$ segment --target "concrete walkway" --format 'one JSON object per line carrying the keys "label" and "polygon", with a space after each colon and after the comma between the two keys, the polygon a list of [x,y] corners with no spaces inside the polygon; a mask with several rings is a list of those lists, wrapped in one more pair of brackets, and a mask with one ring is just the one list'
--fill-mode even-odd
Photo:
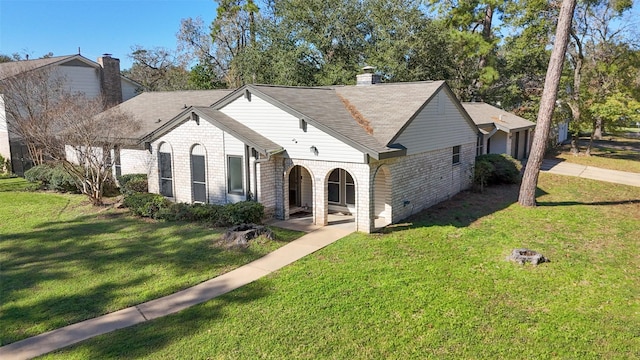
{"label": "concrete walkway", "polygon": [[324,247],[353,232],[355,227],[353,222],[344,222],[323,227],[313,226],[304,221],[295,222],[273,222],[274,226],[304,230],[311,232],[263,257],[227,273],[171,295],[134,306],[106,315],[74,324],[0,347],[0,360],[29,359],[79,342],[103,334],[119,329],[135,325],[174,313],[224,294],[256,280]]}
{"label": "concrete walkway", "polygon": [[541,167],[541,171],[562,175],[573,176],[596,180],[621,184],[640,187],[640,174],[628,172],[605,169],[571,163],[565,161],[549,159],[544,159]]}

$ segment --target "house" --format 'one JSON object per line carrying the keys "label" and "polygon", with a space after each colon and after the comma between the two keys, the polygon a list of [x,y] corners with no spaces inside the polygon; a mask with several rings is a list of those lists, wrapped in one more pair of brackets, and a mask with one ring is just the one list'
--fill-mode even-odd
{"label": "house", "polygon": [[[311,213],[315,225],[327,225],[329,211],[353,214],[357,231],[371,232],[378,226],[396,222],[450,197],[471,185],[478,129],[444,81],[382,84],[359,75],[358,86],[298,87],[247,85],[229,93],[211,92],[211,106],[198,105],[196,101],[179,101],[175,105],[185,104],[177,111],[169,112],[154,126],[152,117],[145,121],[148,125],[137,139],[137,151],[143,147],[149,154],[149,190],[177,202],[228,203],[251,199],[261,202],[271,216],[285,220],[299,211]],[[140,97],[121,104],[123,108],[132,102],[145,99]]]}
{"label": "house", "polygon": [[[103,96],[108,103],[117,104],[132,98],[141,91],[140,85],[133,81],[121,75],[119,59],[111,57],[108,53],[100,57],[94,62],[78,54],[39,59],[0,63],[0,83],[14,79],[19,79],[29,73],[37,71],[47,71],[48,76],[63,80],[68,91],[75,93],[82,93],[89,97]],[[10,131],[10,121],[5,106],[5,98],[10,94],[0,94],[0,155],[11,159],[14,173],[22,175],[32,164],[25,146],[16,134]]]}
{"label": "house", "polygon": [[480,102],[466,102],[461,104],[478,127],[482,136],[478,140],[478,149],[477,154],[507,154],[516,159],[523,159],[528,157],[530,151],[535,123],[532,122],[494,106]]}

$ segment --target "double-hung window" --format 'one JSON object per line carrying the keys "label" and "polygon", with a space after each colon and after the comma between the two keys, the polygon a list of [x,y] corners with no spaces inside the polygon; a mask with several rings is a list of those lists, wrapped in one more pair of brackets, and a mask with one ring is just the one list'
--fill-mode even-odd
{"label": "double-hung window", "polygon": [[243,156],[227,156],[228,176],[228,193],[240,195],[244,194],[243,179]]}

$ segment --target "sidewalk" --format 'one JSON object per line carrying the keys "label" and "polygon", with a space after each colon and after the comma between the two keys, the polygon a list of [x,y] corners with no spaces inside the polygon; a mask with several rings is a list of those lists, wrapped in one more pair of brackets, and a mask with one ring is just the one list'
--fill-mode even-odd
{"label": "sidewalk", "polygon": [[[71,345],[90,338],[116,330],[138,324],[174,313],[224,294],[256,280],[330,244],[354,231],[354,223],[343,223],[318,228],[310,227],[311,232],[263,257],[227,273],[171,295],[134,306],[106,315],[74,324],[0,347],[0,359],[6,360],[21,359],[29,359]],[[284,223],[273,224],[279,226],[287,225]]]}
{"label": "sidewalk", "polygon": [[635,173],[605,169],[571,163],[565,161],[548,159],[544,159],[541,167],[541,171],[562,175],[579,177],[596,180],[621,184],[640,187],[640,173]]}

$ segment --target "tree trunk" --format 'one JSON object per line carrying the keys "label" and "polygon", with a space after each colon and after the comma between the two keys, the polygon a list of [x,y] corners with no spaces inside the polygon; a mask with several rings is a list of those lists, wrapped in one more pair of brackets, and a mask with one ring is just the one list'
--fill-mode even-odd
{"label": "tree trunk", "polygon": [[576,0],[563,0],[559,15],[554,47],[551,56],[547,73],[535,130],[531,153],[526,166],[519,194],[519,203],[523,206],[536,206],[536,201],[535,196],[539,174],[550,130],[551,121],[557,95],[564,60],[568,42],[572,19],[576,4]]}
{"label": "tree trunk", "polygon": [[600,140],[602,139],[603,131],[603,121],[601,118],[597,118],[595,122],[595,125],[592,134],[592,139]]}
{"label": "tree trunk", "polygon": [[577,132],[575,132],[571,134],[571,153],[574,155],[578,155],[580,151],[578,143],[578,136],[579,136]]}

